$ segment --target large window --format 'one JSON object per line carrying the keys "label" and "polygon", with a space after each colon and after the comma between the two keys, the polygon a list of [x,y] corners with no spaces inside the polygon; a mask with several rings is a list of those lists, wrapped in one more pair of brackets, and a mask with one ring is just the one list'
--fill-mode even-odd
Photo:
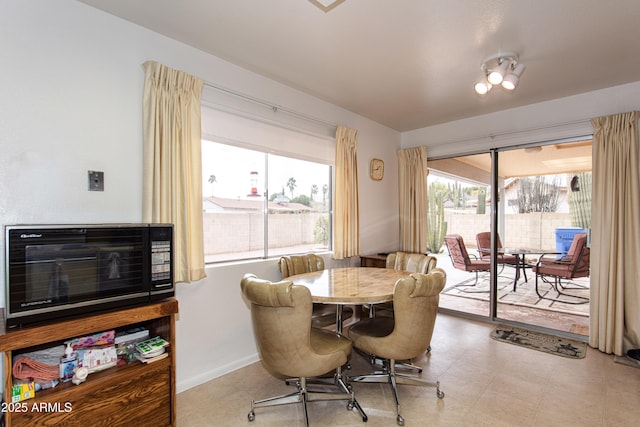
{"label": "large window", "polygon": [[235,146],[207,140],[202,140],[203,203],[203,218],[205,257],[206,262],[215,262],[259,258],[289,254],[331,250],[331,185],[332,169],[330,165]]}

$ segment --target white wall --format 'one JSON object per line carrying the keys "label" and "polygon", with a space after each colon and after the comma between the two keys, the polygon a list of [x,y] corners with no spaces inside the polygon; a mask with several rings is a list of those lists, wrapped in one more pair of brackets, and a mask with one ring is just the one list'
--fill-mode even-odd
{"label": "white wall", "polygon": [[[142,161],[142,118],[143,62],[153,60],[198,76],[209,82],[337,124],[359,129],[359,174],[361,221],[361,248],[368,253],[396,249],[398,245],[397,180],[396,150],[400,145],[400,134],[364,118],[235,66],[218,58],[181,44],[72,0],[3,0],[0,4],[0,50],[2,54],[0,108],[0,224],[134,222],[141,221]],[[271,280],[279,279],[275,259],[207,268],[208,278],[197,283],[177,285],[180,313],[177,328],[177,384],[180,391],[256,360],[256,356],[248,311],[240,296],[239,281],[244,273],[251,272]],[[386,161],[386,177],[381,183],[368,179],[368,163],[373,156]],[[96,170],[105,172],[105,192],[87,191],[87,170]],[[4,289],[4,268],[2,264],[0,274]]]}

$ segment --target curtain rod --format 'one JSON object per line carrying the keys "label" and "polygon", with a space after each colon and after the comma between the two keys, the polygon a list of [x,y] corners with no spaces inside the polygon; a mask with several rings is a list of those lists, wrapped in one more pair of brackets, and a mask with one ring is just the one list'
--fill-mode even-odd
{"label": "curtain rod", "polygon": [[210,83],[205,81],[204,85],[210,88],[254,103],[268,108],[274,112],[282,112],[289,115],[309,121],[332,127],[337,127],[338,125],[316,117],[303,113],[260,99],[226,88]]}
{"label": "curtain rod", "polygon": [[578,120],[540,126],[523,129],[493,133],[472,137],[446,141],[430,145],[432,147],[440,146],[459,143],[475,141],[485,139],[494,140],[498,138],[514,135],[525,134],[532,132],[568,126],[585,125],[591,124],[589,119],[581,119],[583,120]]}

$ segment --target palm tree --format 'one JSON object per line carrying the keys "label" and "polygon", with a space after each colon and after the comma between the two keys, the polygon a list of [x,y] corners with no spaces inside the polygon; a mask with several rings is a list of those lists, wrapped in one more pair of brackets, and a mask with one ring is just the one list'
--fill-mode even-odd
{"label": "palm tree", "polygon": [[323,206],[327,205],[326,204],[327,195],[328,191],[328,185],[326,184],[324,184],[322,188],[323,197],[322,202]]}
{"label": "palm tree", "polygon": [[316,196],[319,190],[317,185],[315,184],[314,183],[311,187],[311,199],[314,200],[315,194]]}
{"label": "palm tree", "polygon": [[291,195],[292,200],[294,196],[293,191],[296,187],[297,186],[295,178],[291,177],[292,178],[289,178],[286,185],[289,190],[290,190],[291,194]]}

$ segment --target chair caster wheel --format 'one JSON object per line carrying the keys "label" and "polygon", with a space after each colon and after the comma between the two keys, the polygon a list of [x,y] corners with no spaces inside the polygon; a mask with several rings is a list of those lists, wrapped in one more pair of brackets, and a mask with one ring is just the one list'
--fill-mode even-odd
{"label": "chair caster wheel", "polygon": [[404,420],[402,416],[398,415],[397,418],[397,424],[401,426],[405,425],[404,424]]}
{"label": "chair caster wheel", "polygon": [[437,390],[437,396],[439,399],[443,399],[445,397],[445,393],[439,390]]}
{"label": "chair caster wheel", "polygon": [[429,346],[426,351],[427,354],[431,352],[431,346]]}
{"label": "chair caster wheel", "polygon": [[253,422],[255,418],[255,414],[254,411],[250,411],[248,415],[248,419],[251,423],[252,420]]}
{"label": "chair caster wheel", "polygon": [[352,384],[347,384],[347,388],[349,392],[352,392]]}
{"label": "chair caster wheel", "polygon": [[347,406],[347,410],[351,411],[355,407],[355,403],[353,402],[348,402]]}

